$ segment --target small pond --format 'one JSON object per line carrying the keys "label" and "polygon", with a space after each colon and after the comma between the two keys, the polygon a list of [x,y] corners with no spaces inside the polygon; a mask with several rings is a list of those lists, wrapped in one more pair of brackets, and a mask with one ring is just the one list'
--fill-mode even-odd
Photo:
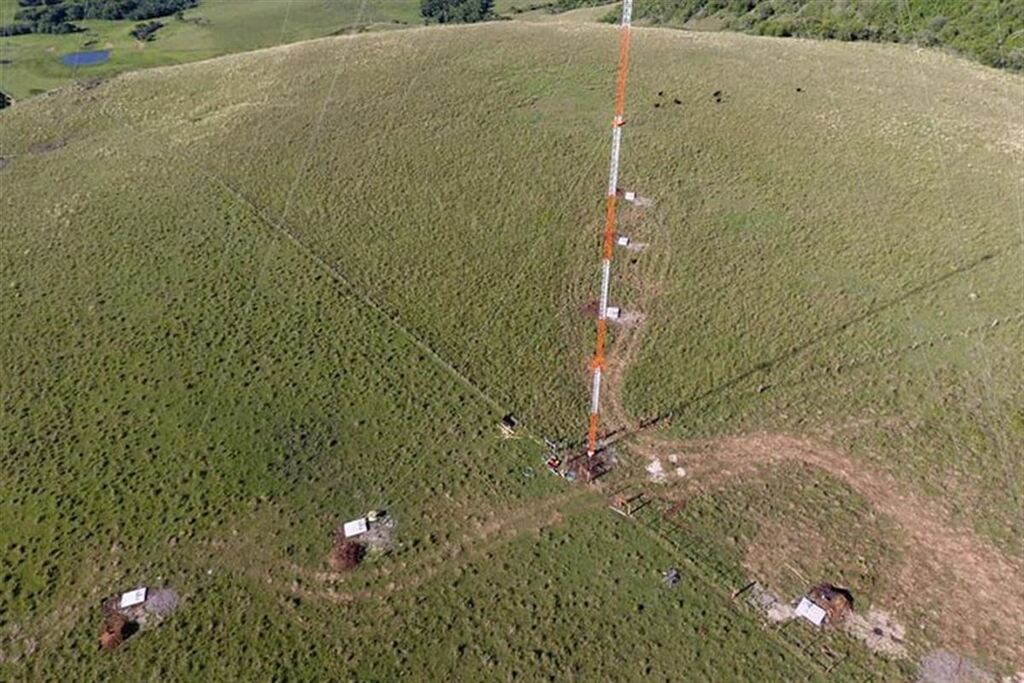
{"label": "small pond", "polygon": [[110,56],[110,50],[96,50],[92,51],[85,51],[66,54],[62,58],[62,63],[67,66],[74,67],[89,66],[99,64],[107,61]]}

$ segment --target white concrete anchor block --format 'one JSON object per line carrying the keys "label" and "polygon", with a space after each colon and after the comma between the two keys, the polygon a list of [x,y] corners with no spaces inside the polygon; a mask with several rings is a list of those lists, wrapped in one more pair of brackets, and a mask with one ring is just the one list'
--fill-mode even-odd
{"label": "white concrete anchor block", "polygon": [[350,538],[365,533],[368,529],[367,518],[360,518],[346,523],[343,526],[343,532],[346,538]]}
{"label": "white concrete anchor block", "polygon": [[826,616],[826,611],[805,597],[802,597],[795,611],[796,615],[802,617],[818,627],[822,626]]}
{"label": "white concrete anchor block", "polygon": [[128,608],[142,603],[146,600],[147,591],[148,590],[144,587],[123,593],[120,598],[119,607],[123,609]]}

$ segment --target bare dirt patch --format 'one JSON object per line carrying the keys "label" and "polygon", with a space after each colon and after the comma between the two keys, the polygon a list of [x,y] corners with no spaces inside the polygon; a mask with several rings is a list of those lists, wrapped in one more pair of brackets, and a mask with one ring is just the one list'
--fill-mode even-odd
{"label": "bare dirt patch", "polygon": [[632,327],[637,326],[643,323],[645,319],[644,314],[637,311],[623,311],[616,322],[619,327]]}
{"label": "bare dirt patch", "polygon": [[366,545],[369,551],[376,553],[384,553],[391,547],[396,523],[393,517],[388,515],[371,523],[369,530],[359,536],[360,542]]}
{"label": "bare dirt patch", "polygon": [[592,319],[597,319],[599,308],[599,302],[595,299],[591,299],[579,308],[581,312],[585,317]]}
{"label": "bare dirt patch", "polygon": [[171,615],[178,607],[180,599],[178,595],[173,589],[167,588],[158,588],[149,591],[144,607],[143,614],[140,618],[140,623],[144,624],[148,621],[160,621]]}
{"label": "bare dirt patch", "polygon": [[918,683],[995,683],[995,677],[969,660],[949,651],[941,650],[929,654],[921,660],[917,679]]}
{"label": "bare dirt patch", "polygon": [[905,628],[886,612],[878,609],[873,609],[864,614],[853,613],[844,621],[844,627],[851,635],[865,643],[868,648],[877,653],[890,657],[897,658],[906,656]]}
{"label": "bare dirt patch", "polygon": [[676,464],[677,460],[673,459],[674,456],[669,456],[666,460],[659,457],[653,457],[649,459],[645,469],[648,478],[651,482],[658,483],[662,483],[687,476],[687,472],[685,468]]}
{"label": "bare dirt patch", "polygon": [[655,458],[649,461],[645,468],[649,478],[653,482],[660,483],[666,481],[667,477],[660,459]]}
{"label": "bare dirt patch", "polygon": [[760,611],[771,623],[783,623],[796,618],[795,610],[792,605],[783,601],[773,592],[767,589],[756,580],[751,586],[747,600],[748,604]]}

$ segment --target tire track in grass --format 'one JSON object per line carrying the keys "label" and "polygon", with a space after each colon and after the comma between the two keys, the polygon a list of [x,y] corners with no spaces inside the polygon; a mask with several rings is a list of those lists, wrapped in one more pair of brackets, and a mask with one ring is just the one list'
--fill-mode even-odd
{"label": "tire track in grass", "polygon": [[[373,599],[381,599],[395,593],[415,589],[441,574],[474,562],[495,549],[512,542],[525,534],[538,532],[565,522],[566,515],[599,508],[604,505],[604,496],[589,487],[575,486],[566,491],[538,502],[530,500],[512,512],[503,508],[494,509],[489,517],[457,537],[410,559],[373,567],[366,566],[351,572],[319,571],[293,563],[288,566],[289,576],[297,576],[319,585],[313,588],[303,587],[294,583],[279,587],[302,597],[344,604]],[[377,581],[390,578],[384,585],[345,591],[338,588],[352,582]]]}

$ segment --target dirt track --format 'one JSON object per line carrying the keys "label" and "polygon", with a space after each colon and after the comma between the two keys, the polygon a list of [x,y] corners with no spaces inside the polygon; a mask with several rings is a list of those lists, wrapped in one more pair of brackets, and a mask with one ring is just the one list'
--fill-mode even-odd
{"label": "dirt track", "polygon": [[866,498],[877,512],[891,518],[902,531],[903,562],[892,570],[887,600],[894,605],[922,610],[945,644],[968,651],[997,650],[1019,666],[1024,662],[1024,568],[970,529],[956,525],[938,503],[924,498],[894,477],[832,448],[805,439],[774,434],[756,434],[708,441],[674,441],[645,437],[642,449],[645,454],[683,454],[689,466],[690,477],[702,489],[723,487],[733,480],[754,475],[761,467],[796,461],[820,469]]}

